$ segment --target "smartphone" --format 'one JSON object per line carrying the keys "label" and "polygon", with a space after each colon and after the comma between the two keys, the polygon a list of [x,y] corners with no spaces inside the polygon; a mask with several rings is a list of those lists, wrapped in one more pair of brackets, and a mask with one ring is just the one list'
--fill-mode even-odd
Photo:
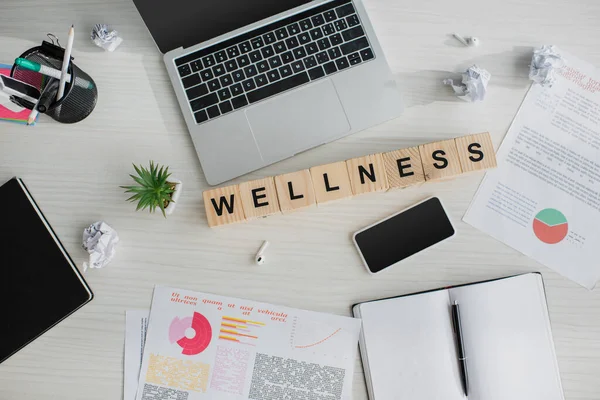
{"label": "smartphone", "polygon": [[35,104],[38,100],[40,96],[40,91],[35,87],[26,83],[4,75],[0,75],[0,90],[1,90],[10,95],[18,97],[28,101]]}
{"label": "smartphone", "polygon": [[368,272],[375,274],[455,235],[455,230],[440,199],[436,197],[432,197],[423,201],[378,222],[355,233],[353,239],[356,247]]}

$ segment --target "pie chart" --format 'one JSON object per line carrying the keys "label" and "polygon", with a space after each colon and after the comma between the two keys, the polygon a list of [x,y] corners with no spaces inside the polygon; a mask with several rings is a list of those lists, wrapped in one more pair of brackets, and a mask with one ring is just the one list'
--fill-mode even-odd
{"label": "pie chart", "polygon": [[172,321],[169,328],[169,342],[176,343],[182,348],[182,354],[187,355],[195,355],[200,353],[208,347],[212,338],[212,328],[207,318],[198,312],[194,312],[192,317],[181,318],[175,317]]}
{"label": "pie chart", "polygon": [[552,208],[546,208],[537,213],[533,222],[533,230],[537,238],[544,243],[549,244],[556,244],[562,241],[566,236],[568,232],[568,222],[564,214],[557,210]]}

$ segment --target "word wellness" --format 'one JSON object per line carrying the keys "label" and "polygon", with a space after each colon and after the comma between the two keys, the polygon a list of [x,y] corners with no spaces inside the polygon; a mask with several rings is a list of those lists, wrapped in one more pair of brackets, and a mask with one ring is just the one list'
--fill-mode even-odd
{"label": "word wellness", "polygon": [[495,153],[489,133],[485,132],[393,151],[385,153],[380,153],[315,167],[291,173],[245,182],[240,184],[204,191],[203,196],[209,226],[212,227],[246,221],[275,214],[288,213],[316,205],[357,195],[405,187],[431,181],[453,178],[462,174],[496,167]]}

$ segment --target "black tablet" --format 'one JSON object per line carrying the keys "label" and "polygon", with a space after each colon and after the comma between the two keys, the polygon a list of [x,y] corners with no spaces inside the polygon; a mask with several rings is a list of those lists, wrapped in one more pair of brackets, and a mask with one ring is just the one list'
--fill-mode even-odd
{"label": "black tablet", "polygon": [[0,203],[3,207],[0,217],[0,311],[0,364],[12,355],[88,302],[93,298],[93,294],[28,191],[23,182],[17,177],[0,186]]}

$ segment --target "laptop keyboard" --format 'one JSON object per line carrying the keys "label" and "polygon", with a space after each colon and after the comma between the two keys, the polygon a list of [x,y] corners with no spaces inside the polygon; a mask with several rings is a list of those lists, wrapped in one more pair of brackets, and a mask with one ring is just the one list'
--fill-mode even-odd
{"label": "laptop keyboard", "polygon": [[335,0],[223,42],[176,59],[175,62],[195,120],[199,124],[297,87],[374,59],[374,55],[353,4],[347,0]]}

